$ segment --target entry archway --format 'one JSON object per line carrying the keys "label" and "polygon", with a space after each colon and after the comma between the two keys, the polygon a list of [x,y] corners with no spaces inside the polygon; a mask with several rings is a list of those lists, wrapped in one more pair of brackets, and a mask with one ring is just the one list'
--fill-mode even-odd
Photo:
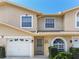
{"label": "entry archway", "polygon": [[67,42],[64,38],[60,37],[58,37],[54,38],[51,42],[51,46],[57,47],[56,48],[60,51],[67,51]]}

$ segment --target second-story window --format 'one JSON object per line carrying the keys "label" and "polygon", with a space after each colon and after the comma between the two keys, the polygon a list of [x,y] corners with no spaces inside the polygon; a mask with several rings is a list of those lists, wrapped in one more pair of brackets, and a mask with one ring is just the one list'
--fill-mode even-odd
{"label": "second-story window", "polygon": [[45,28],[54,28],[54,19],[46,19],[45,22]]}
{"label": "second-story window", "polygon": [[23,15],[21,18],[21,27],[28,28],[28,27],[32,27],[32,16],[28,15]]}
{"label": "second-story window", "polygon": [[77,14],[76,25],[76,27],[79,27],[79,11]]}

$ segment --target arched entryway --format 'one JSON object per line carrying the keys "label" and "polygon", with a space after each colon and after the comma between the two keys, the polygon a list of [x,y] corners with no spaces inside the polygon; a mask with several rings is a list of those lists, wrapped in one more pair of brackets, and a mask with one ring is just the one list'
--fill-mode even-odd
{"label": "arched entryway", "polygon": [[56,47],[59,51],[67,51],[67,43],[65,39],[61,37],[57,37],[53,39],[51,43],[51,47],[52,46]]}

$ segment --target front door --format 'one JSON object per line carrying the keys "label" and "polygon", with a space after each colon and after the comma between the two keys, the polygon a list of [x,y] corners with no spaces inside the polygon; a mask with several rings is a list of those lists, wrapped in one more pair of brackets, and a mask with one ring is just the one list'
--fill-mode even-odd
{"label": "front door", "polygon": [[44,40],[42,39],[35,39],[35,43],[34,41],[35,45],[35,55],[44,55]]}

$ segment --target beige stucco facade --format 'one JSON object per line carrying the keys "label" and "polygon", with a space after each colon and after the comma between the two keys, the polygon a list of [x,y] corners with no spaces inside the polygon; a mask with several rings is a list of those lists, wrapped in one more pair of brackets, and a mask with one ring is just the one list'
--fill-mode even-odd
{"label": "beige stucco facade", "polygon": [[[44,56],[48,56],[49,52],[48,47],[51,45],[52,41],[53,40],[57,37],[61,38],[59,37],[61,37],[65,40],[67,41],[67,49],[69,49],[72,45],[70,42],[71,39],[72,41],[72,37],[75,37],[71,35],[52,35],[40,36],[38,37],[39,36],[34,36],[30,34],[27,32],[28,33],[22,32],[13,28],[9,27],[5,25],[0,24],[0,36],[1,34],[0,39],[0,46],[4,46],[7,47],[6,44],[8,39],[4,37],[8,36],[9,37],[14,36],[12,37],[18,36],[22,36],[20,37],[25,36],[30,36],[34,39],[32,40],[37,39],[33,37],[37,37],[37,38],[43,37],[44,41]],[[33,42],[33,57],[34,55],[34,43],[36,42]],[[79,37],[78,35],[77,37]]]}
{"label": "beige stucco facade", "polygon": [[[79,28],[75,28],[76,13],[79,11],[79,8],[77,8],[73,10],[63,13],[63,12],[59,14],[45,15],[41,13],[35,12],[31,10],[26,9],[28,8],[21,7],[11,3],[5,2],[0,2],[1,3],[3,4],[0,4],[0,46],[5,46],[6,48],[6,44],[8,43],[6,43],[8,39],[4,37],[20,37],[18,36],[22,37],[31,36],[32,38],[32,50],[33,54],[32,54],[34,57],[35,45],[33,45],[37,42],[33,41],[37,39],[38,38],[39,40],[42,36],[44,38],[42,38],[44,41],[44,55],[47,56],[49,55],[49,52],[48,47],[52,45],[50,44],[54,44],[53,43],[52,41],[56,39],[54,38],[58,38],[64,41],[65,41],[66,46],[64,47],[66,47],[66,51],[68,51],[70,47],[74,46],[73,45],[72,42],[69,41],[71,41],[73,37],[78,37],[79,39]],[[33,25],[32,23],[33,27],[31,28],[22,28],[20,27],[21,23],[21,16],[24,15],[32,15],[33,17]],[[55,19],[55,27],[50,29],[45,28],[45,19],[47,19],[47,18],[51,19]]]}
{"label": "beige stucco facade", "polygon": [[64,30],[67,31],[79,31],[79,28],[76,28],[75,23],[77,15],[76,16],[77,12],[78,14],[79,8],[77,9],[76,9],[65,14],[64,17]]}
{"label": "beige stucco facade", "polygon": [[1,18],[0,21],[3,22],[4,22],[11,25],[15,26],[19,28],[21,28],[20,24],[21,22],[20,23],[21,19],[21,16],[24,15],[32,15],[33,17],[33,27],[31,28],[22,28],[22,29],[30,31],[36,31],[37,29],[37,24],[36,26],[37,22],[37,15],[35,13],[29,12],[26,10],[19,8],[9,5],[3,5],[5,6],[0,6],[0,14],[1,12],[0,17]]}
{"label": "beige stucco facade", "polygon": [[[57,16],[54,16],[50,17],[43,17],[39,19],[38,20],[38,31],[46,31],[55,30],[53,31],[58,30],[63,30],[64,26],[63,28],[63,17],[59,16],[61,17]],[[48,19],[54,19],[55,21],[55,27],[53,28],[45,28],[45,20]]]}

